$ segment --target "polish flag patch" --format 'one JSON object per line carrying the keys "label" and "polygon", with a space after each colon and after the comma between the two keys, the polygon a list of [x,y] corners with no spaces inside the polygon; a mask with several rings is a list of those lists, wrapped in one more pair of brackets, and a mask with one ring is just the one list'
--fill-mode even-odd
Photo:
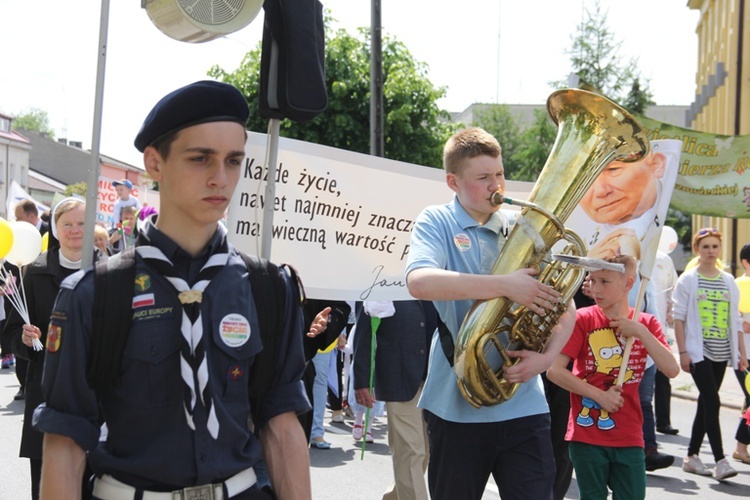
{"label": "polish flag patch", "polygon": [[153,306],[155,303],[154,293],[150,293],[146,294],[137,295],[133,297],[132,308],[134,309],[144,307]]}

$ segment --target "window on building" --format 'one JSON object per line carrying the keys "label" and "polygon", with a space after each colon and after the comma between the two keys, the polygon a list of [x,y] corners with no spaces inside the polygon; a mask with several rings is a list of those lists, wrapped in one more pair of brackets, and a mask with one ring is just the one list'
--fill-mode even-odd
{"label": "window on building", "polygon": [[10,132],[10,128],[11,120],[3,117],[0,117],[0,132],[4,132],[8,133]]}

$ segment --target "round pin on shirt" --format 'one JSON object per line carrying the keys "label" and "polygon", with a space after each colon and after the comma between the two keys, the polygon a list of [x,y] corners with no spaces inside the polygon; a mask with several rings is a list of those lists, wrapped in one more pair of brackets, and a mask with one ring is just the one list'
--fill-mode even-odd
{"label": "round pin on shirt", "polygon": [[220,336],[225,345],[232,347],[238,347],[243,345],[250,339],[250,325],[247,319],[239,314],[234,313],[226,315],[221,321],[219,330]]}
{"label": "round pin on shirt", "polygon": [[464,252],[471,248],[471,240],[467,235],[463,233],[458,234],[454,235],[454,243],[458,249]]}

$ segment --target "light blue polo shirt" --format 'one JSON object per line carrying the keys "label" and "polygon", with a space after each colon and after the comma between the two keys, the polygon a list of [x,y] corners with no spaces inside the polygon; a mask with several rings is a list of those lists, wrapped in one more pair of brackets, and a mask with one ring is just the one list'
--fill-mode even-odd
{"label": "light blue polo shirt", "polygon": [[[494,213],[486,224],[480,225],[471,217],[455,198],[451,204],[427,207],[417,218],[411,234],[411,241],[405,275],[418,268],[435,268],[474,274],[489,274],[506,239],[502,232],[505,222],[504,216],[499,213]],[[428,373],[419,406],[449,421],[469,423],[496,422],[549,412],[541,379],[538,375],[519,387],[515,395],[509,400],[498,405],[475,408],[465,400],[458,389],[456,377],[447,360],[439,341],[439,335],[435,334],[432,340]],[[461,324],[474,301],[470,300],[454,301],[434,301],[436,308],[455,339]]]}

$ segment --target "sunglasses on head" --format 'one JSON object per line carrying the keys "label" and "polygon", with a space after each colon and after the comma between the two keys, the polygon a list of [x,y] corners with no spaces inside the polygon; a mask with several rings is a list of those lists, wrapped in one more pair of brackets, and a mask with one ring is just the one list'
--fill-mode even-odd
{"label": "sunglasses on head", "polygon": [[711,235],[719,235],[721,234],[717,229],[713,228],[706,228],[699,230],[697,233],[697,237],[703,237]]}

